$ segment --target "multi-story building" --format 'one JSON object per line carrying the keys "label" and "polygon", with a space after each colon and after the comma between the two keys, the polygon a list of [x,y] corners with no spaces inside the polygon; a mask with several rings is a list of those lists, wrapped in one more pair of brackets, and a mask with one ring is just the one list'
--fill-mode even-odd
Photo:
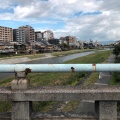
{"label": "multi-story building", "polygon": [[47,30],[43,32],[43,37],[44,41],[47,41],[51,39],[54,39],[54,33],[52,31],[48,30]]}
{"label": "multi-story building", "polygon": [[12,28],[0,26],[0,41],[3,42],[12,42],[13,40],[13,29]]}
{"label": "multi-story building", "polygon": [[13,32],[13,37],[14,41],[21,43],[25,43],[25,31],[23,30],[18,29],[14,29]]}
{"label": "multi-story building", "polygon": [[[27,43],[31,42],[35,42],[35,34],[34,30],[31,26],[25,25],[27,26],[22,26],[18,28],[20,33],[21,33],[24,35],[25,33],[25,42]],[[22,32],[20,32],[20,31],[21,31]],[[24,31],[24,32],[23,33],[23,31]],[[23,36],[23,38],[24,38],[24,37]]]}
{"label": "multi-story building", "polygon": [[37,31],[36,33],[35,31],[35,40],[38,41],[42,40],[43,38],[43,33],[41,31]]}
{"label": "multi-story building", "polygon": [[72,36],[66,36],[66,40],[68,41],[68,44],[73,43],[77,42],[76,41],[76,37]]}

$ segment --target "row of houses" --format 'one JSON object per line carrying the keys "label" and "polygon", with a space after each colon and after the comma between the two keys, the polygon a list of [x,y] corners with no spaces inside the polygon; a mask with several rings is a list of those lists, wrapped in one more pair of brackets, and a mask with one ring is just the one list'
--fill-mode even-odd
{"label": "row of houses", "polygon": [[3,54],[7,53],[5,54],[10,53],[16,53],[14,54],[18,53],[22,53],[26,54],[30,53],[43,52],[50,52],[58,50],[57,51],[59,50],[60,51],[62,50],[56,45],[48,44],[50,43],[46,42],[42,41],[43,42],[31,42],[28,44],[24,43],[12,42],[0,42],[0,53],[2,54],[3,52]]}
{"label": "row of houses", "polygon": [[[40,40],[38,41],[34,41],[36,42],[31,41],[28,43],[11,42],[0,42],[0,53],[28,53],[26,54],[30,53],[34,53],[39,52],[37,53],[45,52],[60,51],[75,49],[81,49],[85,48],[84,49],[88,48],[92,49],[96,47],[97,44],[97,48],[98,47],[98,43],[96,41],[95,43],[93,41],[87,42],[83,42],[77,41],[74,37],[68,36],[65,37],[63,39],[63,37],[59,39],[51,39],[47,41]],[[95,44],[96,43],[96,45]]]}

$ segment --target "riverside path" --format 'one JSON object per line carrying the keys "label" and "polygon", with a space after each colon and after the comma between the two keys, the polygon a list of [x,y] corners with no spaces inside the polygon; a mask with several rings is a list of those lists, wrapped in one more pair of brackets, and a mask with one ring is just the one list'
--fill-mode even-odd
{"label": "riverside path", "polygon": [[[82,100],[84,101],[81,101],[75,112],[75,113],[83,115],[95,115],[95,101],[88,101]],[[110,72],[100,72],[99,74],[99,78],[96,82],[95,85],[108,85],[111,78],[111,76]],[[108,63],[114,63],[115,55],[112,54],[108,59]]]}

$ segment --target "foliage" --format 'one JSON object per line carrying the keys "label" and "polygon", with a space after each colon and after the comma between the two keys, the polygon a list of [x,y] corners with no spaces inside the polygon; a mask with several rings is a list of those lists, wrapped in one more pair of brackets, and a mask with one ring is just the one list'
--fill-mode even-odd
{"label": "foliage", "polygon": [[113,72],[112,75],[112,77],[110,81],[110,85],[120,85],[120,72]]}
{"label": "foliage", "polygon": [[120,52],[120,44],[118,44],[118,46],[117,44],[113,50],[113,54],[117,55],[116,56],[116,58],[117,58]]}

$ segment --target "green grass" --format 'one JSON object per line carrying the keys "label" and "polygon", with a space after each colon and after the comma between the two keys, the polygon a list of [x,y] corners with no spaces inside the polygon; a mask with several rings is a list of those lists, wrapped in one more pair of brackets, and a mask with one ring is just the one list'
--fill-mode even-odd
{"label": "green grass", "polygon": [[10,112],[11,110],[11,102],[9,101],[0,101],[0,112]]}
{"label": "green grass", "polygon": [[76,53],[87,52],[95,50],[96,49],[80,49],[76,50],[72,50],[59,52],[53,52],[52,55],[55,56],[61,56],[68,55]]}
{"label": "green grass", "polygon": [[[120,72],[112,72],[112,77],[110,81],[110,85],[120,85]],[[115,63],[120,63],[120,57],[118,57],[115,59]]]}
{"label": "green grass", "polygon": [[59,102],[56,101],[42,101],[38,102],[33,102],[33,108],[34,112],[38,112],[36,111],[43,112],[49,112],[53,107],[55,105]]}
{"label": "green grass", "polygon": [[76,109],[80,102],[80,101],[75,100],[73,101],[69,101],[64,107],[62,111],[63,112],[72,112]]}
{"label": "green grass", "polygon": [[120,85],[120,72],[113,72],[112,75],[112,77],[110,81],[110,85]]}
{"label": "green grass", "polygon": [[[120,72],[112,72],[112,77],[109,84],[111,85],[115,85],[119,86],[120,84]],[[118,102],[117,103],[117,111],[120,112],[120,101]],[[116,63],[120,63],[120,57],[115,60]]]}
{"label": "green grass", "polygon": [[31,59],[38,58],[45,57],[45,54],[35,54],[31,55],[27,55],[24,57],[27,57]]}
{"label": "green grass", "polygon": [[1,59],[7,59],[20,58],[27,57],[31,59],[43,57],[45,57],[45,54],[36,54],[24,55],[20,54],[18,55],[13,55],[0,58]]}
{"label": "green grass", "polygon": [[90,77],[87,79],[86,80],[83,85],[86,86],[90,85],[94,85],[95,82],[97,82],[95,81],[99,79],[99,73],[98,72],[94,72],[92,73],[91,73]]}
{"label": "green grass", "polygon": [[[79,84],[82,79],[87,76],[87,74],[86,72],[82,72],[80,73],[32,73],[28,75],[28,77],[32,86],[45,86],[50,85],[54,86],[59,85],[65,85],[74,86],[78,84]],[[79,64],[80,63],[100,63],[104,61],[104,60],[108,58],[111,53],[111,51],[105,51],[103,52],[97,52],[93,54],[83,57],[68,61],[69,62],[64,62],[67,64],[72,63],[76,64],[75,63]],[[36,111],[41,111],[41,110],[45,111],[49,111],[56,103],[56,102],[51,101],[49,102],[33,102],[33,110]],[[66,111],[70,111],[75,109],[79,103],[78,101],[71,102],[71,101],[66,104],[68,105],[62,110]],[[10,86],[10,82],[11,82],[13,78],[8,78],[0,81],[0,86]],[[9,107],[11,106],[10,103],[2,102],[2,106],[0,109],[1,111],[2,107],[4,111],[4,107],[8,106]],[[94,81],[90,80],[88,80],[92,83],[96,82],[95,81],[95,78]],[[10,107],[9,109],[7,108],[6,110],[10,110]],[[98,74],[94,75],[97,76],[97,75]],[[73,104],[74,102],[74,106]]]}
{"label": "green grass", "polygon": [[68,63],[78,64],[82,64],[83,63],[84,64],[89,63],[87,64],[92,63],[102,63],[103,62],[110,56],[111,52],[112,51],[105,51],[103,52],[102,50],[101,52],[97,52],[93,54],[79,58],[76,58],[76,59],[65,62],[66,63],[70,64]]}
{"label": "green grass", "polygon": [[0,80],[0,86],[10,86],[12,80],[16,78],[14,77],[10,77]]}

